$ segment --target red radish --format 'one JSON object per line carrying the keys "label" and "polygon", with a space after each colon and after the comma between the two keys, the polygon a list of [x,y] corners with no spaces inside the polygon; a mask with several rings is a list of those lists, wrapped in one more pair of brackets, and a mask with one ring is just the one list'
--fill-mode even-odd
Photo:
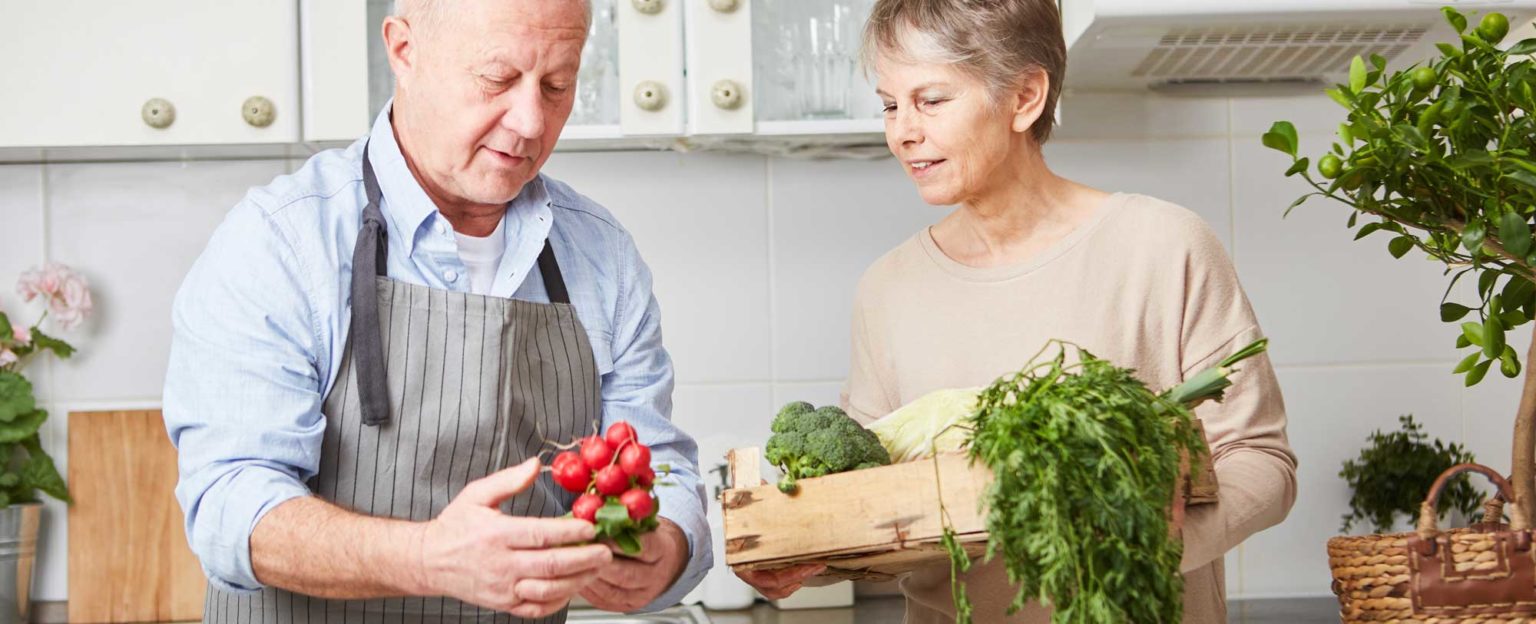
{"label": "red radish", "polygon": [[638,443],[634,443],[624,447],[619,454],[619,464],[627,475],[636,476],[640,474],[642,470],[650,468],[651,455],[649,448]]}
{"label": "red radish", "polygon": [[655,475],[653,469],[649,466],[645,466],[643,470],[637,474],[633,475],[635,482],[637,486],[646,489],[651,489],[654,483]]}
{"label": "red radish", "polygon": [[628,423],[624,421],[620,421],[610,426],[604,437],[612,449],[619,449],[623,447],[625,442],[637,441],[636,433],[633,427]]}
{"label": "red radish", "polygon": [[595,524],[595,517],[597,512],[604,504],[604,499],[597,495],[588,493],[583,495],[576,500],[572,506],[572,514],[577,518]]}
{"label": "red radish", "polygon": [[596,436],[591,436],[583,439],[580,445],[580,457],[585,465],[590,469],[595,471],[607,466],[613,462],[613,449],[603,438]]}
{"label": "red radish", "polygon": [[655,502],[649,492],[639,488],[635,488],[624,492],[620,498],[621,503],[626,507],[629,516],[632,520],[639,521],[649,517],[655,512],[656,507]]}
{"label": "red radish", "polygon": [[629,478],[618,465],[608,465],[597,471],[595,481],[597,490],[601,495],[614,496],[621,494],[629,485]]}
{"label": "red radish", "polygon": [[551,466],[552,477],[556,484],[568,491],[575,493],[580,493],[586,491],[592,479],[592,472],[581,460],[575,452],[567,451],[557,455]]}

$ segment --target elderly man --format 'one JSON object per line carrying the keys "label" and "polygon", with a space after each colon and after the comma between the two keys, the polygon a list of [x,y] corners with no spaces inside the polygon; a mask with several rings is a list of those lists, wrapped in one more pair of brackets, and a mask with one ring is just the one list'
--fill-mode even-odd
{"label": "elderly man", "polygon": [[[563,621],[565,606],[578,593],[600,608],[625,612],[671,605],[698,582],[712,563],[694,442],[669,422],[672,369],[661,335],[650,275],[630,236],[603,207],[539,173],[570,114],[589,15],[585,0],[405,0],[381,32],[398,87],[369,134],[347,149],[319,153],[295,173],[253,190],[228,216],[188,275],[174,304],[174,341],[164,398],[166,424],[180,459],[179,497],[191,544],[209,576],[206,622],[380,621]],[[538,454],[619,420],[630,422],[679,487],[658,488],[661,528],[643,538],[639,557],[621,557],[593,541],[592,525],[563,516],[573,499],[539,469]]]}

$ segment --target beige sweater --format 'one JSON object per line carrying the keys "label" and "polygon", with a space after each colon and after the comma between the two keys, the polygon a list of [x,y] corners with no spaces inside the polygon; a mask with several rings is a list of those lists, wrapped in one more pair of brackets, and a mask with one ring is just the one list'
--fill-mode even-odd
{"label": "beige sweater", "polygon": [[[1067,339],[1118,365],[1133,368],[1154,391],[1170,387],[1263,336],[1224,248],[1200,217],[1178,206],[1145,196],[1115,193],[1083,226],[1026,264],[991,268],[970,268],[943,255],[926,229],[881,258],[865,274],[857,290],[853,319],[851,372],[842,396],[845,409],[860,422],[869,422],[933,390],[986,385],[1005,372],[1016,371],[1051,338]],[[1295,458],[1287,444],[1284,405],[1269,358],[1261,355],[1242,364],[1223,405],[1208,403],[1197,410],[1209,437],[1220,486],[1220,503],[1190,508],[1184,530],[1185,622],[1226,622],[1223,555],[1244,539],[1283,520],[1295,499]],[[999,561],[973,567],[966,577],[976,622],[1049,622],[1049,612],[1037,603],[1009,618],[1004,613],[1014,592]],[[947,563],[912,573],[902,580],[908,623],[952,622]]]}

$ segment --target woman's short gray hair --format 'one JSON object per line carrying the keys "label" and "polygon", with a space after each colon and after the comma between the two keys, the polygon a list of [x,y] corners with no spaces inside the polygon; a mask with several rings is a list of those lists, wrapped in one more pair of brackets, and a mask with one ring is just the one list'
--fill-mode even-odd
{"label": "woman's short gray hair", "polygon": [[1029,72],[1044,71],[1049,85],[1041,116],[1031,128],[1032,137],[1041,145],[1049,139],[1054,123],[1054,112],[1061,90],[1066,67],[1066,49],[1056,0],[877,0],[865,28],[861,56],[866,71],[872,69],[880,57],[952,64],[984,81],[991,96],[995,97],[1017,86],[1019,79]]}

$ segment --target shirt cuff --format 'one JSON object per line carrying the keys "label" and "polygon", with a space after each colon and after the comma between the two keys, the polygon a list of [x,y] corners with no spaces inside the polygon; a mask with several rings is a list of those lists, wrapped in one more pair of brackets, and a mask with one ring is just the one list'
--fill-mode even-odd
{"label": "shirt cuff", "polygon": [[193,545],[210,583],[222,590],[238,594],[258,591],[264,587],[255,577],[250,548],[250,537],[257,525],[266,514],[284,502],[311,494],[308,488],[288,474],[260,466],[247,466],[237,470],[228,478],[220,481],[201,498],[196,530],[198,536]]}
{"label": "shirt cuff", "polygon": [[689,563],[674,584],[651,603],[642,608],[640,612],[658,611],[677,604],[702,581],[714,563],[711,533],[700,501],[705,501],[703,486],[696,483],[691,491],[685,487],[662,487],[656,489],[660,505],[659,516],[670,520],[679,526],[687,538],[689,546]]}

